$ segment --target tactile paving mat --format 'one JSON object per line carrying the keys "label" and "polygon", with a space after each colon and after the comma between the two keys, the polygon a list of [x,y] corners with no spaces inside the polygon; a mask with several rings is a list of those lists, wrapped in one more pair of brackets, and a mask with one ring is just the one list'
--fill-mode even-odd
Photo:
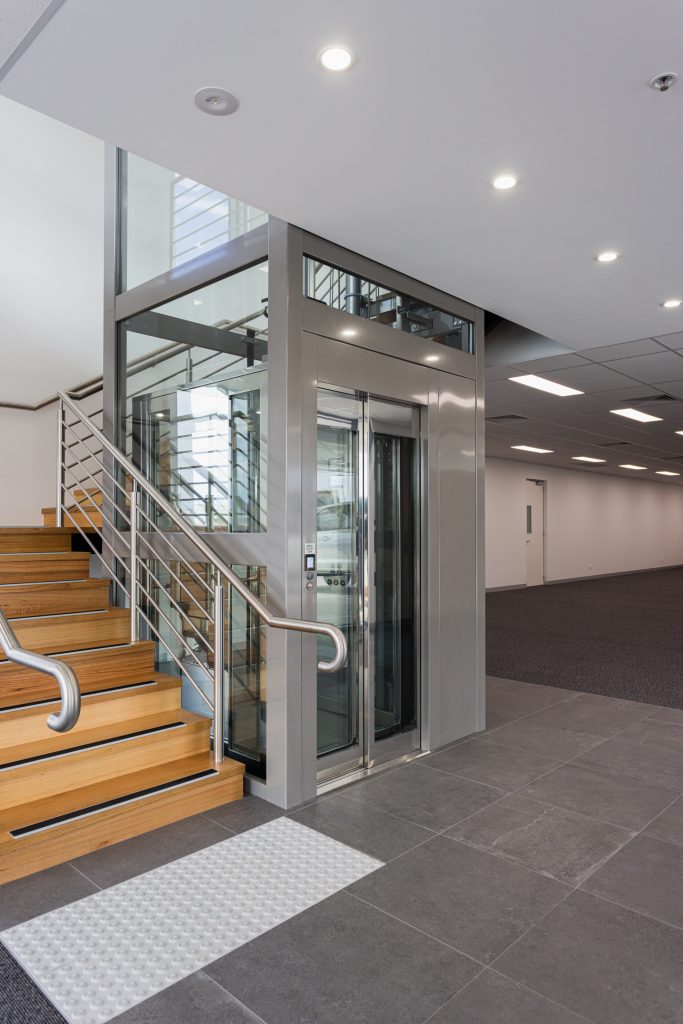
{"label": "tactile paving mat", "polygon": [[0,938],[71,1024],[101,1024],[315,904],[382,866],[381,862],[288,818],[282,817],[0,933]]}

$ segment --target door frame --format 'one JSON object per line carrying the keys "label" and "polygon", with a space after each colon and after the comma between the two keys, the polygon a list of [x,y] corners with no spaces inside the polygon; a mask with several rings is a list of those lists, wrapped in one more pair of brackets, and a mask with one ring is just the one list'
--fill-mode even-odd
{"label": "door frame", "polygon": [[[526,586],[536,586],[545,585],[547,576],[547,569],[546,565],[547,555],[546,547],[547,527],[547,481],[544,479],[530,478],[526,478],[525,482],[527,485],[533,483],[541,492],[541,527],[540,531],[541,539],[541,565],[542,579],[540,583],[536,584],[529,584],[528,552],[526,558]],[[528,509],[527,495],[525,493],[525,509]]]}
{"label": "door frame", "polygon": [[[417,543],[420,556],[417,581],[418,603],[418,664],[419,686],[418,707],[420,747],[408,753],[398,751],[390,763],[412,759],[425,753],[425,724],[427,720],[427,685],[428,671],[426,633],[428,615],[426,556],[428,512],[426,504],[427,492],[426,472],[428,449],[426,414],[430,399],[430,370],[386,355],[349,346],[328,338],[303,332],[304,385],[303,413],[301,483],[302,505],[302,536],[304,544],[315,542],[317,532],[315,518],[317,483],[317,396],[319,387],[358,393],[418,408],[420,412],[416,452],[418,516]],[[317,771],[316,714],[317,677],[315,651],[312,656],[302,656],[303,723],[302,734],[306,739],[302,746],[302,757],[315,760],[318,791],[336,786],[385,766],[387,762],[373,757],[373,737],[368,733],[374,718],[369,707],[371,686],[365,686],[365,706],[359,709],[363,720],[359,732],[368,755],[368,764],[361,748],[357,759],[330,756],[329,770]],[[366,499],[363,511],[363,529],[366,535],[369,527],[367,500],[371,483],[372,466],[365,464],[360,466],[365,478],[362,489]],[[368,633],[370,617],[366,608],[363,618],[363,650],[365,679],[369,674],[370,645]],[[316,619],[315,592],[306,591],[302,570],[303,615]],[[369,424],[363,421],[360,445],[365,449]],[[363,581],[364,595],[370,595],[369,578]],[[363,420],[368,420],[369,407],[366,403]],[[364,564],[366,578],[369,571],[369,557]]]}

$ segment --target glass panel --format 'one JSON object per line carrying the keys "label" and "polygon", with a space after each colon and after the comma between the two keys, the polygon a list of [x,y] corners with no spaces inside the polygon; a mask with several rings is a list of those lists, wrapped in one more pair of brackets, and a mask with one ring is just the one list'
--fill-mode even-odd
{"label": "glass panel", "polygon": [[121,253],[121,291],[130,289],[233,239],[266,222],[267,216],[263,211],[227,196],[220,192],[132,154],[121,153],[121,209],[123,249]]}
{"label": "glass panel", "polygon": [[400,295],[394,290],[377,283],[369,281],[306,256],[304,262],[304,289],[306,297],[351,314],[385,324],[390,327],[470,354],[474,352],[474,326],[472,322],[406,295]]}
{"label": "glass panel", "polygon": [[[319,755],[354,747],[359,744],[358,719],[361,638],[359,614],[361,541],[358,511],[359,495],[359,437],[362,403],[351,396],[334,394],[321,389],[318,400],[317,462],[317,619],[340,627],[348,638],[349,654],[346,666],[335,674],[318,673],[317,731]],[[324,637],[318,640],[318,659],[330,659],[333,654],[333,645]]]}
{"label": "glass panel", "polygon": [[[157,669],[182,678],[181,703],[186,710],[209,717],[213,714],[201,694],[213,702],[213,590],[215,581],[212,568],[204,562],[184,562],[175,557],[169,545],[163,558],[141,557],[140,576],[141,614],[152,638],[157,640]],[[266,709],[265,704],[266,630],[244,600],[226,585],[224,633],[225,655],[225,730],[226,753],[246,763],[251,773],[265,777],[266,759]],[[265,568],[256,566],[233,566],[234,570],[262,600],[265,595]]]}
{"label": "glass panel", "polygon": [[417,522],[417,441],[410,423],[415,415],[413,409],[370,400],[374,472],[374,632],[375,741],[416,729],[417,723],[418,671],[417,569],[418,565]]}
{"label": "glass panel", "polygon": [[121,448],[196,529],[259,532],[266,529],[267,405],[267,263],[263,263],[136,316],[122,323],[121,353],[126,369],[121,415]]}

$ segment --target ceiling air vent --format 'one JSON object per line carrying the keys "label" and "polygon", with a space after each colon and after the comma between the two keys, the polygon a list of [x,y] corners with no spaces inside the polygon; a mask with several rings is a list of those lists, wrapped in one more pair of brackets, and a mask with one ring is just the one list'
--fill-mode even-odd
{"label": "ceiling air vent", "polygon": [[514,414],[509,414],[491,417],[486,418],[486,422],[493,423],[513,423],[528,420],[528,417]]}
{"label": "ceiling air vent", "polygon": [[603,442],[598,444],[599,447],[612,448],[632,446],[632,442],[624,441],[612,441],[608,442]]}
{"label": "ceiling air vent", "polygon": [[681,400],[667,394],[661,393],[660,394],[632,399],[624,399],[620,400],[620,404],[628,407],[677,402]]}

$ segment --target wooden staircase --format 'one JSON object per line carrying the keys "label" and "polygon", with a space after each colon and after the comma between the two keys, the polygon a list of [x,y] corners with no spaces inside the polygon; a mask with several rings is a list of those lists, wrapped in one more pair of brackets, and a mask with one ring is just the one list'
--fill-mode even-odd
{"label": "wooden staircase", "polygon": [[[45,528],[0,528],[0,604],[22,647],[67,661],[77,675],[82,695],[82,711],[77,725],[67,733],[56,733],[46,726],[48,714],[60,706],[55,680],[34,670],[0,659],[0,884],[242,797],[244,765],[229,759],[216,766],[210,747],[210,720],[181,708],[181,680],[155,671],[155,643],[148,641],[129,644],[129,612],[109,605],[109,584],[89,576],[89,553],[72,550],[76,529],[54,527],[54,509],[43,510]],[[77,498],[91,519],[99,514],[99,495],[85,491]]]}

